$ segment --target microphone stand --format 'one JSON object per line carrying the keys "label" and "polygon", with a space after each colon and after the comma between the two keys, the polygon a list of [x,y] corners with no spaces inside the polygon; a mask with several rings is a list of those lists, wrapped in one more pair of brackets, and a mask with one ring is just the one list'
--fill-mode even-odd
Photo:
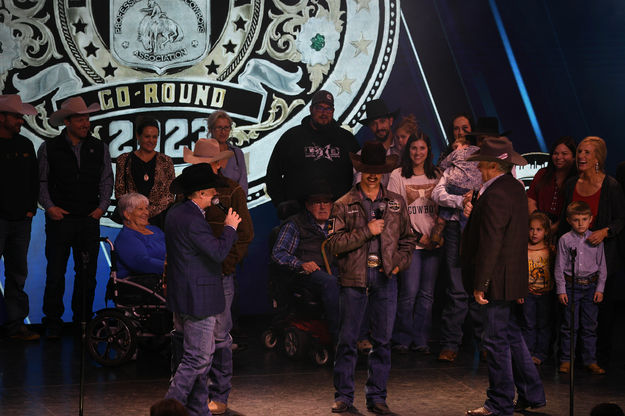
{"label": "microphone stand", "polygon": [[574,416],[574,383],[575,343],[575,300],[575,264],[577,253],[576,247],[569,250],[570,252],[572,269],[571,295],[569,300],[570,314],[570,371],[569,375],[570,391],[570,401],[569,406],[570,410],[569,412],[570,416]]}
{"label": "microphone stand", "polygon": [[85,385],[85,368],[86,346],[86,293],[88,265],[90,259],[89,250],[85,249],[81,251],[82,267],[83,274],[79,277],[83,279],[82,285],[81,302],[81,346],[80,369],[80,377],[79,408],[79,416],[83,416],[84,407]]}

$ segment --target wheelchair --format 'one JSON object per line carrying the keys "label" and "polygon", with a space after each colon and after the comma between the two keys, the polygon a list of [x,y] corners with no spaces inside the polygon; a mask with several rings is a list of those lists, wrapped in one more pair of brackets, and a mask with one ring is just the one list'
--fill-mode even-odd
{"label": "wheelchair", "polygon": [[[280,347],[287,356],[292,359],[301,359],[309,355],[316,364],[321,366],[327,364],[330,360],[332,348],[332,338],[324,317],[324,310],[320,298],[303,283],[305,278],[298,282],[299,278],[295,272],[288,270],[273,262],[269,263],[269,279],[268,286],[271,303],[274,314],[269,328],[263,332],[261,341],[266,349],[273,349]],[[279,226],[273,229],[270,236],[270,247],[278,236]]]}
{"label": "wheelchair", "polygon": [[117,254],[112,242],[107,238],[103,239],[108,245],[110,249],[111,270],[105,296],[105,305],[110,299],[116,307],[102,309],[96,312],[95,317],[87,324],[86,335],[87,349],[91,357],[98,363],[105,366],[117,366],[125,363],[135,357],[139,347],[158,349],[169,347],[169,337],[173,326],[172,313],[167,309],[165,292],[166,288],[164,275],[150,274],[129,276],[125,278],[117,278]]}

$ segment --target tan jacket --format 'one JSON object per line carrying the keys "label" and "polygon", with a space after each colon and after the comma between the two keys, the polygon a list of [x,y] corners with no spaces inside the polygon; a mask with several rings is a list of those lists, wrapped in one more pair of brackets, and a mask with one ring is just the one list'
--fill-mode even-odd
{"label": "tan jacket", "polygon": [[[369,230],[367,216],[362,204],[362,198],[359,185],[355,185],[350,191],[334,203],[331,218],[332,223],[327,246],[330,252],[337,256],[340,271],[339,279],[342,286],[355,287],[366,287],[367,254],[367,242],[374,237]],[[380,235],[381,241],[382,267],[385,274],[390,277],[393,269],[397,266],[400,271],[406,269],[410,264],[412,253],[416,244],[416,238],[412,232],[405,202],[401,196],[382,187],[382,197],[388,204],[383,216],[385,222],[383,231]]]}

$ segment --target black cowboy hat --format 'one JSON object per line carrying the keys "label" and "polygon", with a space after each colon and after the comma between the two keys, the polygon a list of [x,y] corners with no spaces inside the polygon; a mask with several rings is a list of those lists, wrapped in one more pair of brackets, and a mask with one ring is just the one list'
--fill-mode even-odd
{"label": "black cowboy hat", "polygon": [[365,104],[366,118],[359,120],[359,124],[368,125],[372,121],[379,118],[390,117],[396,118],[399,114],[399,109],[392,112],[389,111],[385,103],[382,99],[377,99],[369,101]]}
{"label": "black cowboy hat", "polygon": [[388,173],[395,169],[398,165],[399,159],[399,155],[386,155],[386,150],[381,142],[373,140],[365,142],[362,149],[361,154],[349,153],[350,158],[354,167],[358,172],[379,174]]}
{"label": "black cowboy hat", "polygon": [[497,117],[480,117],[472,131],[466,134],[466,136],[484,136],[497,137],[510,135],[511,131],[509,130],[503,132],[499,132],[499,121]]}
{"label": "black cowboy hat", "polygon": [[170,192],[174,194],[183,194],[187,195],[198,190],[223,187],[227,186],[226,182],[214,173],[212,167],[207,163],[200,163],[186,167],[179,176],[174,179],[170,186]]}

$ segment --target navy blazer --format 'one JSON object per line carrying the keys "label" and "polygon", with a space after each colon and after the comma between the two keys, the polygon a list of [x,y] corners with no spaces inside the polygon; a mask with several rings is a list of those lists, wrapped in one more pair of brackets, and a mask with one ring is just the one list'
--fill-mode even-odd
{"label": "navy blazer", "polygon": [[483,193],[477,201],[462,235],[461,250],[461,257],[463,268],[463,278],[466,290],[471,294],[476,290],[484,291],[487,299],[510,301],[525,297],[528,291],[528,259],[527,255],[529,220],[526,195],[523,185],[510,174],[504,174],[497,178]]}
{"label": "navy blazer", "polygon": [[228,254],[237,237],[236,231],[231,227],[224,227],[224,231],[219,238],[215,237],[210,226],[206,221],[199,208],[190,199],[172,207],[167,214],[165,224],[165,232],[167,255],[167,301],[169,309],[173,312],[186,314],[198,317],[204,317],[219,314],[225,310],[225,301],[222,282],[222,263]]}

